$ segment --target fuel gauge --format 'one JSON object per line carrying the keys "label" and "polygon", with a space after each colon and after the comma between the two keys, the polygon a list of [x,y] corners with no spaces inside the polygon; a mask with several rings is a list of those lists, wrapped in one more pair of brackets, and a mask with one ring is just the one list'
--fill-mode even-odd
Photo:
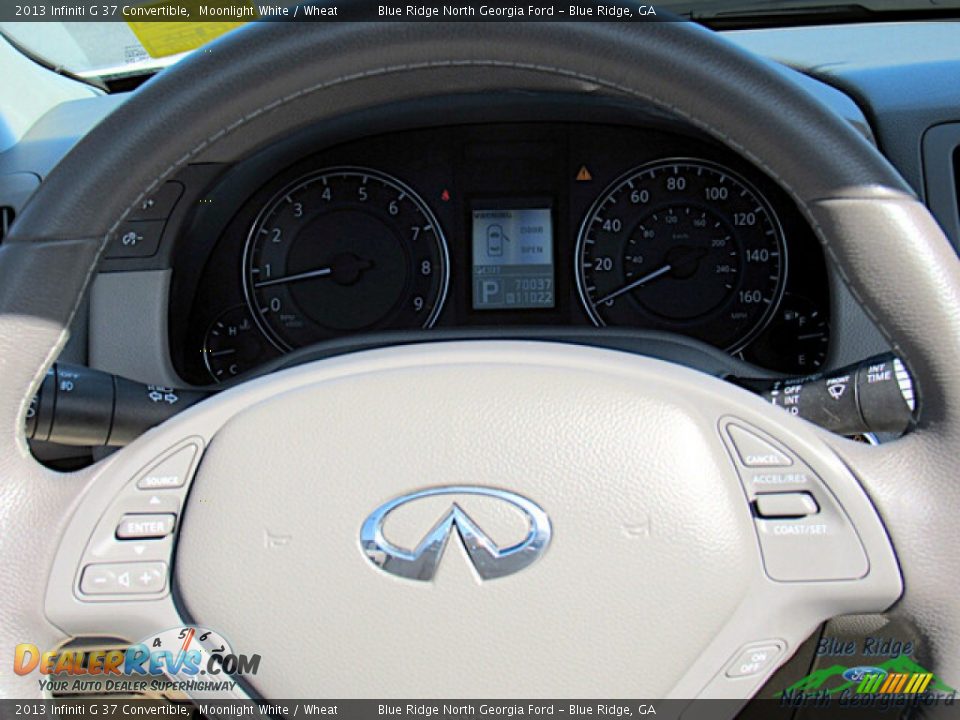
{"label": "fuel gauge", "polygon": [[830,337],[829,320],[825,311],[807,297],[791,293],[785,293],[780,307],[761,336],[740,354],[744,359],[770,369],[786,373],[809,373],[818,370],[826,360]]}
{"label": "fuel gauge", "polygon": [[212,379],[219,383],[241,374],[267,360],[274,354],[268,347],[266,340],[256,326],[247,307],[243,305],[237,305],[221,313],[213,322],[205,334],[202,352],[205,365]]}

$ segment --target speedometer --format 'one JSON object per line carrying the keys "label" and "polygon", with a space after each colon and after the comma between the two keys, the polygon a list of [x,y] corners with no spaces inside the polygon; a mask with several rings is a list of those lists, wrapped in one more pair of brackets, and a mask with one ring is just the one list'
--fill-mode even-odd
{"label": "speedometer", "polygon": [[768,201],[744,179],[725,167],[706,161],[676,158],[663,160],[633,169],[612,183],[595,202],[581,225],[577,248],[578,288],[587,313],[597,326],[634,326],[681,333],[732,351],[742,348],[763,328],[782,296],[787,265],[783,231]]}
{"label": "speedometer", "polygon": [[431,327],[436,320],[446,294],[449,273],[448,252],[441,229],[431,210],[411,188],[392,176],[367,168],[335,167],[305,175],[280,190],[261,211],[253,225],[244,250],[244,286],[247,302],[258,326],[278,349],[284,351],[355,331]]}

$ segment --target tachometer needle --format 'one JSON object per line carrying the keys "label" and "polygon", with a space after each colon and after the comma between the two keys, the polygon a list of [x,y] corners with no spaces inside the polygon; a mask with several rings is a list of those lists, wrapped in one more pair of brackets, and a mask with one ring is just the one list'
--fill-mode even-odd
{"label": "tachometer needle", "polygon": [[278,284],[302,280],[311,278],[327,276],[332,273],[332,268],[326,267],[315,270],[296,274],[267,280],[261,281],[254,284],[254,288],[259,288]]}
{"label": "tachometer needle", "polygon": [[609,302],[620,296],[637,288],[667,273],[673,269],[671,264],[666,264],[660,268],[607,295],[596,302],[597,305]]}

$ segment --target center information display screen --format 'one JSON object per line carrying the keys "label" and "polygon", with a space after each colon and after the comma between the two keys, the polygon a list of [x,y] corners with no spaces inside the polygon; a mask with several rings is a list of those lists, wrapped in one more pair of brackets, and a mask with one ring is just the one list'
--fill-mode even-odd
{"label": "center information display screen", "polygon": [[555,278],[552,217],[551,208],[503,208],[499,209],[474,209],[472,215],[472,305],[475,310],[491,310],[553,308],[555,304]]}

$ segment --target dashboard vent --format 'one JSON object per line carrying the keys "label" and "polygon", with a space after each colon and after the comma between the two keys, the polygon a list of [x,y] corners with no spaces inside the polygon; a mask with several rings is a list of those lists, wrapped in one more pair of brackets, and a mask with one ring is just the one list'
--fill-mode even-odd
{"label": "dashboard vent", "polygon": [[15,215],[13,208],[8,206],[0,206],[0,243],[5,238],[12,223]]}

